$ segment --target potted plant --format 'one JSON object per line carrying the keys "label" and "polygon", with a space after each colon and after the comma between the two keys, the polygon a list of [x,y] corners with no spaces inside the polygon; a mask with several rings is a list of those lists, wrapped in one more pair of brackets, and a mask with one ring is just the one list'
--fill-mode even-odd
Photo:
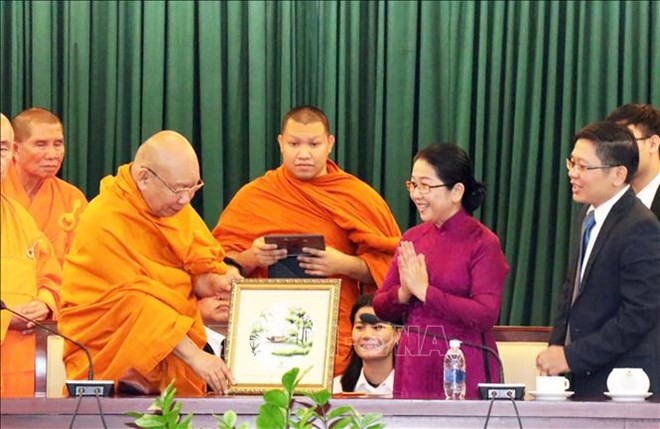
{"label": "potted plant", "polygon": [[[255,423],[257,428],[272,429],[305,429],[310,428],[339,429],[343,428],[380,429],[385,427],[380,414],[368,414],[362,415],[350,405],[346,405],[333,408],[329,402],[331,395],[330,391],[326,389],[316,392],[305,393],[302,400],[294,395],[295,389],[307,371],[301,374],[299,368],[293,368],[282,376],[282,388],[269,390],[263,394],[264,403],[260,407]],[[192,428],[193,413],[181,416],[181,402],[175,401],[176,390],[173,380],[148,409],[149,414],[132,412],[127,413],[136,419],[134,424],[142,428],[185,429]],[[230,410],[219,416],[213,415],[218,422],[217,429],[248,429],[248,422],[236,427],[237,416],[234,411]]]}

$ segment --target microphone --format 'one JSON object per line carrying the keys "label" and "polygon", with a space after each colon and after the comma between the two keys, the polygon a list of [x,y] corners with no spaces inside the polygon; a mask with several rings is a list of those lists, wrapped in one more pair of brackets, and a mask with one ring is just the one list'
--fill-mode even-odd
{"label": "microphone", "polygon": [[[524,384],[508,384],[504,383],[504,375],[503,364],[497,352],[490,347],[480,344],[465,342],[461,340],[461,344],[467,346],[484,350],[495,358],[499,365],[499,383],[479,383],[479,393],[482,399],[522,399],[524,396]],[[390,322],[383,321],[373,314],[368,313],[364,313],[359,316],[361,321],[368,324],[387,323],[393,326],[407,330],[410,332],[415,332],[423,336],[429,336],[444,339],[442,340],[449,341],[449,339],[445,334],[426,330],[422,331],[417,326],[406,326]]]}
{"label": "microphone", "polygon": [[29,318],[7,307],[3,300],[0,300],[0,310],[6,310],[12,314],[46,331],[62,338],[74,344],[84,352],[88,362],[87,381],[75,380],[67,380],[66,383],[70,396],[107,396],[111,395],[114,387],[114,381],[110,380],[94,380],[92,359],[88,349],[83,344],[48,327],[35,320]]}

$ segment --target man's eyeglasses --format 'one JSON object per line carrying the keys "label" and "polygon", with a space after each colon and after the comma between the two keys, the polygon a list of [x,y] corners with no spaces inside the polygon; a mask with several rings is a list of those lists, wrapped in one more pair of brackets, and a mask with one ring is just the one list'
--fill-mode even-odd
{"label": "man's eyeglasses", "polygon": [[173,187],[167,183],[161,178],[159,176],[155,171],[150,168],[146,166],[140,167],[145,169],[149,172],[156,178],[166,187],[173,193],[178,196],[185,194],[191,195],[195,193],[204,186],[204,182],[200,179],[196,185],[189,187],[176,187],[178,188]]}
{"label": "man's eyeglasses", "polygon": [[416,188],[422,194],[428,194],[431,189],[445,187],[450,187],[454,184],[449,184],[431,185],[419,183],[419,184],[413,181],[408,180],[405,183],[407,189],[411,194]]}
{"label": "man's eyeglasses", "polygon": [[587,166],[580,164],[576,162],[570,158],[566,158],[566,167],[569,172],[575,168],[580,174],[584,172],[590,170],[603,169],[612,168],[620,165],[611,165],[591,166]]}
{"label": "man's eyeglasses", "polygon": [[643,141],[652,137],[653,137],[653,135],[649,135],[647,136],[639,137],[638,139],[636,136],[635,141]]}

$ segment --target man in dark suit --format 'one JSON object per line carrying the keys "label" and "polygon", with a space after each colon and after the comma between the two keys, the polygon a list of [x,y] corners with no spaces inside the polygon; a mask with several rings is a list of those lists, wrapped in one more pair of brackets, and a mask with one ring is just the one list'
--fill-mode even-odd
{"label": "man in dark suit", "polygon": [[577,398],[604,398],[603,393],[607,390],[606,379],[614,367],[642,367],[651,380],[651,390],[658,394],[660,388],[660,223],[650,210],[637,198],[629,185],[638,165],[638,148],[633,134],[626,128],[611,121],[586,126],[574,136],[574,148],[567,163],[574,201],[588,206],[581,234],[580,248],[563,289],[564,294],[549,342],[549,347],[537,356],[536,364],[542,374],[553,375],[568,374]]}
{"label": "man in dark suit", "polygon": [[631,184],[632,188],[643,203],[653,211],[656,217],[660,219],[660,109],[648,104],[625,104],[612,111],[606,120],[626,126],[634,135],[638,145],[639,153],[639,165]]}

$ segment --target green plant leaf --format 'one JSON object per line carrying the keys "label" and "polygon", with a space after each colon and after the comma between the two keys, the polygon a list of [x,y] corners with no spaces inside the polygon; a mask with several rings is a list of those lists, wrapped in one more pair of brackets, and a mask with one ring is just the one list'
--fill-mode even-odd
{"label": "green plant leaf", "polygon": [[[346,416],[332,423],[330,426],[333,429],[341,429],[345,428],[354,423],[354,419],[353,416]],[[351,427],[357,428],[361,427],[357,424],[355,424]]]}
{"label": "green plant leaf", "polygon": [[257,428],[270,429],[281,428],[285,428],[285,417],[284,413],[285,411],[278,407],[268,404],[263,404],[259,409],[259,415],[257,416],[256,423]]}
{"label": "green plant leaf", "polygon": [[383,427],[379,421],[383,416],[382,414],[372,413],[368,413],[361,417],[361,427],[366,429],[367,428],[375,429],[378,427]]}
{"label": "green plant leaf", "polygon": [[368,413],[363,416],[362,419],[363,424],[369,424],[382,418],[382,414],[374,413]]}
{"label": "green plant leaf", "polygon": [[169,428],[175,428],[177,427],[177,423],[179,419],[179,416],[175,414],[171,413],[166,413],[168,414],[163,414],[162,416],[166,423],[166,427]]}
{"label": "green plant leaf", "polygon": [[174,381],[173,379],[161,394],[162,402],[162,409],[165,413],[170,411],[173,402],[177,391],[174,385]]}
{"label": "green plant leaf", "polygon": [[293,392],[295,387],[297,384],[296,380],[300,370],[296,366],[283,375],[281,381],[282,379],[282,384],[285,389],[290,392]]}
{"label": "green plant leaf", "polygon": [[146,414],[135,420],[135,424],[142,428],[164,428],[166,424],[166,420],[162,416],[150,414]]}
{"label": "green plant leaf", "polygon": [[147,410],[150,411],[161,411],[162,409],[162,401],[160,401],[160,398],[157,398],[148,408]]}
{"label": "green plant leaf", "polygon": [[179,415],[182,407],[182,403],[177,401],[177,402],[174,403],[174,407],[172,408],[171,412],[176,414]]}
{"label": "green plant leaf", "polygon": [[328,389],[325,389],[317,392],[313,392],[306,394],[306,396],[311,399],[319,406],[323,406],[327,404],[331,396],[331,394]]}
{"label": "green plant leaf", "polygon": [[281,390],[270,390],[265,392],[263,396],[265,402],[268,404],[285,409],[287,409],[289,405],[289,401],[287,395]]}
{"label": "green plant leaf", "polygon": [[295,382],[295,386],[293,387],[297,386],[304,376],[312,370],[313,365],[311,365],[305,369],[301,372],[299,374]]}
{"label": "green plant leaf", "polygon": [[300,408],[296,409],[296,416],[299,418],[298,423],[303,426],[308,424],[312,422],[318,418],[318,416],[315,411],[313,407],[307,408]]}
{"label": "green plant leaf", "polygon": [[214,415],[213,416],[218,422],[218,429],[233,429],[237,420],[237,415],[233,410],[229,410],[223,414],[225,415],[220,416]]}
{"label": "green plant leaf", "polygon": [[192,425],[191,423],[193,415],[192,413],[188,413],[184,419],[175,427],[178,429],[192,429]]}
{"label": "green plant leaf", "polygon": [[302,418],[304,414],[308,412],[311,408],[313,410],[312,408],[300,407],[299,407],[292,411],[293,415],[294,415],[299,418]]}
{"label": "green plant leaf", "polygon": [[334,419],[338,417],[343,417],[347,415],[352,417],[354,414],[353,415],[354,410],[352,406],[348,405],[344,405],[330,410],[326,415],[326,420],[330,420]]}
{"label": "green plant leaf", "polygon": [[162,415],[165,419],[167,421],[168,427],[176,427],[180,417],[180,411],[182,407],[181,402],[176,401],[171,409],[167,410],[163,410]]}
{"label": "green plant leaf", "polygon": [[134,412],[130,411],[125,413],[126,415],[137,419],[138,418],[139,418],[146,414],[142,413]]}
{"label": "green plant leaf", "polygon": [[292,423],[290,426],[291,429],[313,429],[316,427],[313,425],[308,423],[302,424],[304,423]]}

